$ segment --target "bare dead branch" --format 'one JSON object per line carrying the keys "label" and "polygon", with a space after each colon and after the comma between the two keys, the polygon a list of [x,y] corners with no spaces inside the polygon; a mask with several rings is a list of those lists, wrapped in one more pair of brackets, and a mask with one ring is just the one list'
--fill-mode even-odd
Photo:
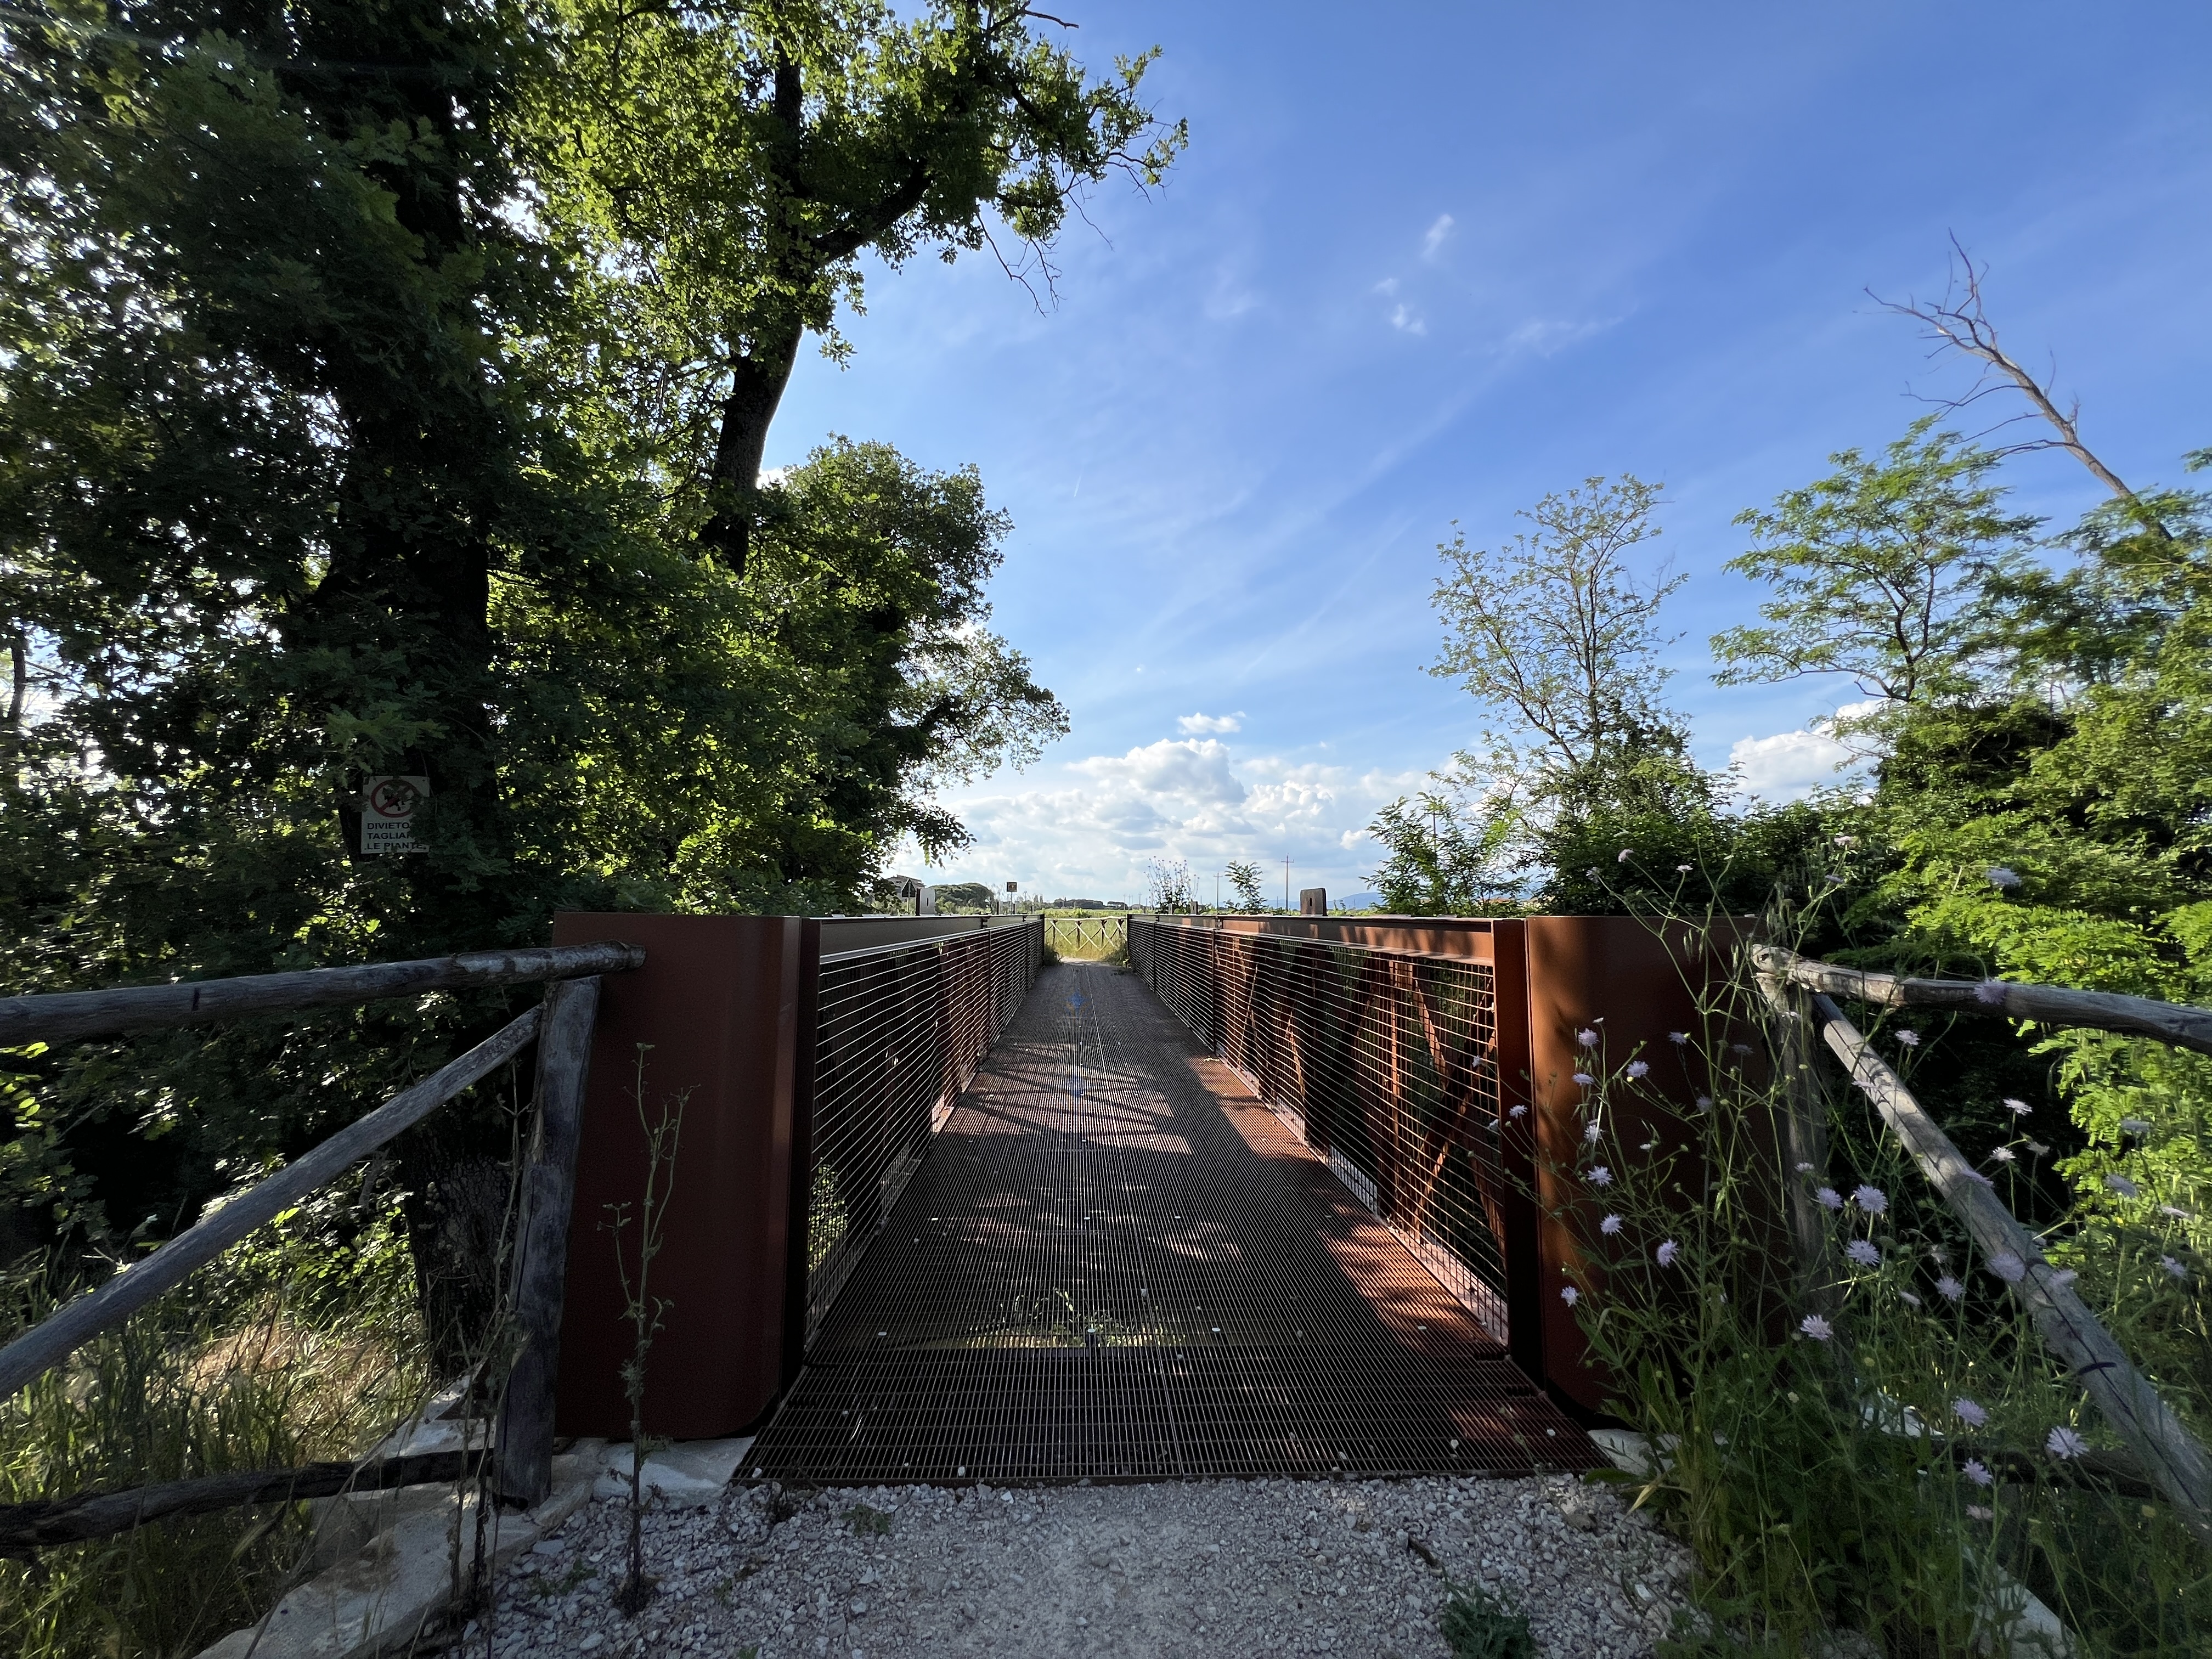
{"label": "bare dead branch", "polygon": [[[2139,497],[2081,440],[2078,399],[2062,410],[2050,386],[2056,374],[2040,380],[2003,348],[1997,329],[1987,315],[1984,288],[1988,265],[1977,265],[1954,233],[1949,238],[1953,258],[1945,293],[1941,301],[1889,301],[1869,289],[1867,294],[1887,311],[1918,321],[1939,349],[1955,349],[1984,364],[2027,398],[2033,410],[2057,431],[2057,439],[2016,447],[2014,453],[2031,448],[2060,448],[2073,455],[2118,499],[2133,503]],[[1963,398],[1935,400],[1952,409],[1962,408],[1996,388],[1978,382]]]}

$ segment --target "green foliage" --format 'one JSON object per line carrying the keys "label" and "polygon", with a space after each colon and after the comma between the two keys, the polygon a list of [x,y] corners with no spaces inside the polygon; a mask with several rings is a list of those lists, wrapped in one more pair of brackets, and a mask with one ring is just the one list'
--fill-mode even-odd
{"label": "green foliage", "polygon": [[1224,872],[1230,883],[1237,910],[1245,914],[1261,914],[1267,908],[1261,883],[1261,873],[1258,864],[1247,860],[1231,860],[1224,867]]}
{"label": "green foliage", "polygon": [[[421,1404],[433,1382],[413,1306],[412,1273],[400,1217],[387,1203],[360,1213],[346,1198],[325,1196],[252,1236],[170,1297],[83,1348],[65,1365],[0,1403],[0,1498],[11,1504],[197,1475],[351,1457]],[[37,1563],[0,1562],[0,1641],[27,1659],[91,1659],[113,1654],[193,1653],[253,1618],[295,1573],[313,1534],[306,1504],[176,1518],[111,1540],[40,1551]],[[70,1276],[24,1267],[7,1278],[4,1337],[43,1316]]]}
{"label": "green foliage", "polygon": [[1937,416],[1920,419],[1875,462],[1850,449],[1830,457],[1839,471],[1804,489],[1786,492],[1771,510],[1748,509],[1735,521],[1751,529],[1761,544],[1729,562],[1728,570],[1767,583],[1778,595],[1760,607],[1767,626],[1732,629],[1711,641],[1721,684],[1768,682],[1814,675],[1848,675],[1863,695],[1902,706],[1958,696],[1988,672],[1999,645],[1999,620],[1987,602],[1993,583],[2021,574],[2036,519],[2002,512],[2002,490],[1988,481],[2001,458],[1947,432],[1931,432]]}
{"label": "green foliage", "polygon": [[1523,821],[1510,799],[1491,798],[1473,800],[1442,778],[1415,798],[1402,797],[1382,808],[1366,831],[1389,854],[1383,863],[1369,878],[1385,913],[1412,915],[1480,915],[1498,914],[1516,905],[1522,884],[1517,867],[1522,850]]}
{"label": "green foliage", "polygon": [[[1744,967],[1723,957],[1702,994],[1702,1018],[1673,1054],[1612,1054],[1600,1039],[1584,1063],[1595,1078],[1572,1109],[1595,1128],[1571,1166],[1552,1170],[1559,1218],[1577,1236],[1575,1314],[1618,1392],[1613,1408],[1649,1437],[1650,1462],[1629,1485],[1697,1556],[1698,1622],[1669,1648],[1677,1654],[1796,1651],[1830,1628],[1864,1630],[1889,1651],[1966,1654],[2024,1583],[2103,1653],[2196,1652],[2212,1621],[2200,1551],[2169,1510],[2078,1480],[2045,1449],[2053,1429],[2069,1427],[2094,1443],[2109,1437],[1940,1199],[1840,1079],[1824,1096],[1828,1164],[1788,1168],[1776,1126],[1794,1107],[1735,1040],[1769,1018]],[[2081,1273],[2077,1289],[2188,1419],[2202,1422],[2212,1395],[2193,1254],[2179,1279],[2158,1258],[2179,1248],[2179,1226],[2143,1197],[2107,1221],[2085,1212],[2047,1236],[2046,1249]],[[1836,885],[1815,876],[1766,927],[1799,945],[1836,899]],[[1819,1258],[1793,1267],[1782,1217],[1794,1193],[1822,1219]],[[1728,946],[1713,915],[1661,905],[1641,910],[1656,926]],[[2015,1128],[1996,1169],[2014,1205],[2041,1152]],[[1875,1024],[1871,1035],[1925,1091],[1914,1048]]]}
{"label": "green foliage", "polygon": [[1661,489],[1626,474],[1616,483],[1596,477],[1519,514],[1534,526],[1498,550],[1470,549],[1462,533],[1441,548],[1449,572],[1431,597],[1446,625],[1447,643],[1431,672],[1460,681],[1496,724],[1484,732],[1492,768],[1537,794],[1548,776],[1583,769],[1680,728],[1680,718],[1659,702],[1667,672],[1659,663],[1658,609],[1686,578],[1660,567],[1642,586],[1630,564],[1631,551],[1660,533],[1652,520]]}
{"label": "green foliage", "polygon": [[1196,880],[1186,860],[1154,857],[1147,860],[1146,868],[1146,902],[1149,908],[1159,911],[1185,911],[1197,908]]}
{"label": "green foliage", "polygon": [[[534,12],[396,0],[375,6],[171,7],[128,15],[71,3],[12,19],[0,70],[0,235],[14,274],[0,311],[0,623],[30,676],[0,772],[0,920],[15,992],[244,973],[539,941],[555,908],[854,909],[901,836],[940,852],[966,833],[931,798],[939,786],[1032,755],[1066,717],[988,621],[982,593],[1008,530],[972,470],[931,474],[882,446],[836,441],[743,501],[747,557],[715,552],[717,434],[759,317],[826,330],[864,252],[971,246],[995,213],[1042,247],[1079,190],[1121,165],[1156,174],[1176,145],[1133,100],[1140,63],[1095,83],[1017,14],[957,7],[909,25],[863,5],[668,15],[580,4]],[[241,1167],[296,1152],[513,1012],[490,995],[21,1057],[0,1170],[15,1244],[170,1231]],[[430,778],[414,854],[367,857],[356,849],[365,780],[393,772]],[[888,179],[923,178],[921,194],[854,240],[858,205]],[[496,1152],[505,1121],[484,1110],[447,1154]],[[787,58],[801,77],[802,134],[778,111]]]}
{"label": "green foliage", "polygon": [[892,1516],[860,1503],[852,1506],[843,1512],[842,1517],[852,1528],[855,1537],[887,1537],[892,1530]]}
{"label": "green foliage", "polygon": [[1539,899],[1542,908],[1562,914],[1620,914],[1660,902],[1747,915],[1763,910],[1778,885],[1796,885],[1818,858],[1825,823],[1820,809],[1802,804],[1733,807],[1723,793],[1729,778],[1705,772],[1676,748],[1652,744],[1638,752],[1617,754],[1557,780],[1550,815],[1534,837],[1534,859],[1547,874]]}
{"label": "green foliage", "polygon": [[940,914],[952,909],[988,911],[991,909],[994,896],[991,888],[984,883],[962,883],[940,885],[935,888],[936,900]]}
{"label": "green foliage", "polygon": [[807,331],[841,361],[848,349],[835,329],[838,304],[860,306],[864,254],[895,268],[924,251],[951,259],[987,246],[995,217],[1048,280],[1050,245],[1084,190],[1115,173],[1157,185],[1186,139],[1183,127],[1163,128],[1137,95],[1154,53],[1117,61],[1112,74],[1092,80],[1066,50],[1032,31],[1036,15],[1017,4],[933,3],[904,17],[871,0],[824,0],[771,9],[724,1],[674,9],[562,0],[549,9],[563,72],[532,81],[522,110],[550,232],[576,269],[592,273],[597,317],[586,376],[612,436],[675,486],[674,515],[735,571],[746,568],[765,434]]}
{"label": "green foliage", "polygon": [[1510,1606],[1501,1595],[1480,1585],[1455,1586],[1442,1617],[1441,1632],[1454,1659],[1536,1659],[1537,1651],[1528,1617]]}

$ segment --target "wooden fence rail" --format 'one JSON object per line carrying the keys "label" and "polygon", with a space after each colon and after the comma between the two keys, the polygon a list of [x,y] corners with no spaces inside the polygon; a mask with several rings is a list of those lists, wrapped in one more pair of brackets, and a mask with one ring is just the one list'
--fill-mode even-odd
{"label": "wooden fence rail", "polygon": [[1753,952],[1758,966],[1810,990],[1891,1008],[1918,1007],[2000,1016],[2056,1026],[2082,1027],[2149,1037],[2212,1054],[2212,1011],[2134,996],[1996,980],[1959,981],[1898,977],[1808,959],[1779,946],[1758,946]]}
{"label": "wooden fence rail", "polygon": [[[497,1461],[501,1496],[533,1504],[550,1491],[556,1361],[581,1107],[601,975],[642,966],[642,950],[613,943],[470,955],[241,979],[15,998],[0,1004],[0,1046],[76,1038],[406,994],[552,980],[545,1001],[319,1145],[91,1291],[73,1299],[0,1350],[0,1400],[11,1395],[155,1298],[538,1042],[537,1115],[524,1176],[524,1200],[509,1296],[522,1346],[503,1395]],[[368,1484],[402,1484],[394,1471],[414,1466],[390,1462],[258,1472],[12,1507],[0,1519],[0,1548],[94,1536],[162,1515],[322,1494]]]}
{"label": "wooden fence rail", "polygon": [[1787,1025],[1804,1020],[1784,982],[1812,990],[1809,1011],[1823,1040],[1972,1237],[1976,1247],[2027,1311],[2045,1346],[2068,1367],[2187,1526],[2212,1542],[2212,1459],[2071,1288],[2070,1279],[2048,1261],[2036,1237],[2024,1227],[1827,994],[1826,987],[1887,1006],[1971,1006],[1979,1012],[2162,1036],[2184,1025],[2165,1015],[2194,1015],[2212,1029],[2212,1013],[2154,1003],[2143,1008],[2146,1000],[2007,985],[2008,991],[2039,994],[2032,1005],[2046,1012],[2023,1014],[1985,994],[1969,1005],[1939,999],[1925,988],[1976,992],[1973,983],[1893,979],[1814,962],[1775,947],[1755,948],[1761,988]]}
{"label": "wooden fence rail", "polygon": [[17,1047],[36,1041],[53,1042],[125,1031],[171,1028],[255,1014],[362,1002],[440,990],[471,989],[627,971],[643,965],[643,951],[617,942],[573,946],[465,953],[442,957],[234,978],[25,996],[0,1000],[0,1048]]}

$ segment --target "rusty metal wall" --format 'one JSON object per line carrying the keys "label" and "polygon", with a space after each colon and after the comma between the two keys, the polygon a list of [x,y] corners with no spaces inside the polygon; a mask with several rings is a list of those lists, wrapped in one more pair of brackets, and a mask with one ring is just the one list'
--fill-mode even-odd
{"label": "rusty metal wall", "polygon": [[1527,1229],[1505,1115],[1519,1097],[1500,1083],[1497,945],[1491,923],[1425,923],[1402,929],[1297,918],[1133,918],[1130,930],[1132,964],[1191,1032],[1241,1073],[1365,1204],[1500,1340],[1510,1328],[1507,1240]]}
{"label": "rusty metal wall", "polygon": [[734,1433],[762,1416],[781,1386],[799,1030],[805,999],[801,918],[562,913],[554,922],[555,944],[619,940],[645,948],[644,967],[604,981],[582,1117],[560,1344],[556,1423],[561,1434],[628,1437],[631,1413],[621,1374],[637,1342],[622,1273],[635,1276],[649,1161],[645,1122],[680,1119],[673,1168],[654,1183],[661,1202],[662,1249],[652,1262],[646,1295],[664,1305],[647,1366],[643,1420],[649,1433],[678,1439]]}

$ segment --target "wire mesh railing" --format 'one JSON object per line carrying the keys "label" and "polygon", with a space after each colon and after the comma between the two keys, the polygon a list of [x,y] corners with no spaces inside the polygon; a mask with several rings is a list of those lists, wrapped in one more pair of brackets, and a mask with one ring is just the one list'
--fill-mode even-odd
{"label": "wire mesh railing", "polygon": [[1044,929],[1040,922],[1026,923],[823,957],[820,969],[806,1213],[805,1340],[811,1342],[825,1314],[998,1036],[1018,1010],[1043,963]]}
{"label": "wire mesh railing", "polygon": [[1132,919],[1128,936],[1132,964],[1191,1032],[1236,1069],[1409,1249],[1502,1340],[1507,1331],[1504,1249],[1506,1179],[1501,1159],[1494,969],[1491,963],[1297,937]]}

